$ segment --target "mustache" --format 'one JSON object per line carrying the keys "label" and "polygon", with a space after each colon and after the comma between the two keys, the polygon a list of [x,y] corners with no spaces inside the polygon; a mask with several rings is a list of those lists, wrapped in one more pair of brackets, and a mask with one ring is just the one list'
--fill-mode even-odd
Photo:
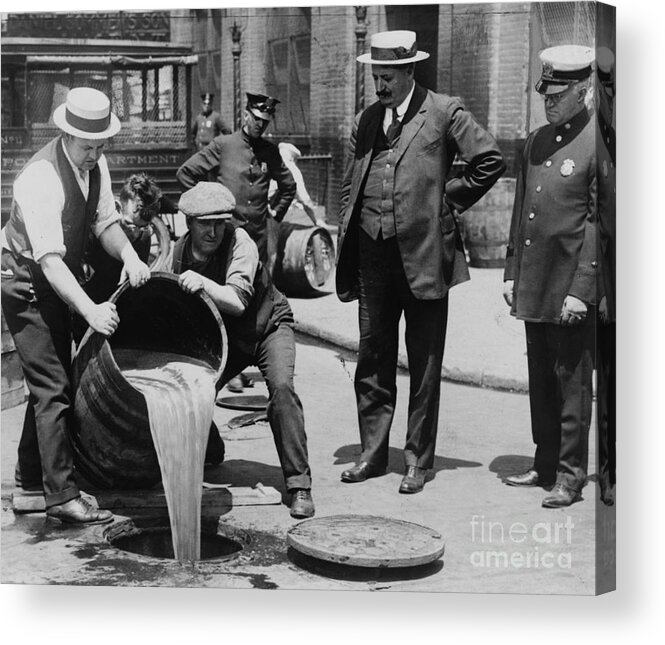
{"label": "mustache", "polygon": [[391,96],[391,92],[387,91],[377,91],[376,93],[377,97],[382,98]]}

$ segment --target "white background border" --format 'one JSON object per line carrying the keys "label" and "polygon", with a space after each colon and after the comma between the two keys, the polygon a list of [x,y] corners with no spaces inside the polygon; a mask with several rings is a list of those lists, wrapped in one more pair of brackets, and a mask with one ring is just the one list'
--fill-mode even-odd
{"label": "white background border", "polygon": [[[88,642],[98,644],[125,642],[249,644],[404,643],[453,643],[459,640],[490,643],[517,642],[654,642],[663,624],[664,491],[659,488],[665,453],[663,411],[663,319],[665,244],[663,193],[665,186],[663,77],[665,32],[658,3],[645,0],[617,0],[617,51],[619,182],[618,190],[619,270],[619,359],[618,591],[599,598],[540,596],[402,593],[261,591],[255,590],[108,588],[2,585],[0,589],[0,631],[6,642],[23,644]],[[13,0],[3,11],[90,10],[92,5],[73,2],[58,4]],[[102,2],[97,10],[183,8],[188,2]],[[256,5],[287,6],[310,3],[269,1]],[[222,2],[193,1],[195,7],[220,7]],[[249,2],[232,2],[237,6],[248,6]]]}

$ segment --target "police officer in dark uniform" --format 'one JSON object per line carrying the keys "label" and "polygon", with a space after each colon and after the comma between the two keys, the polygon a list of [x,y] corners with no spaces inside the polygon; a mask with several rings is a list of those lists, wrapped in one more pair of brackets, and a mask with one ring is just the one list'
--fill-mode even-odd
{"label": "police officer in dark uniform", "polygon": [[[216,137],[212,143],[187,160],[177,171],[177,179],[186,190],[201,182],[215,179],[230,189],[236,200],[233,223],[244,228],[258,247],[259,258],[271,274],[275,254],[269,228],[269,217],[281,222],[296,193],[296,181],[284,164],[277,145],[262,138],[275,111],[278,100],[261,94],[247,93],[247,101],[242,129],[232,134]],[[226,386],[233,392],[242,392],[244,386],[249,386],[252,382],[242,373]],[[269,201],[269,189],[271,179],[277,183],[277,191]]]}
{"label": "police officer in dark uniform", "polygon": [[[264,95],[247,93],[247,101],[242,129],[229,135],[222,135],[215,138],[210,145],[188,159],[177,171],[177,178],[184,189],[189,189],[199,182],[207,180],[209,173],[216,175],[216,179],[231,190],[236,200],[234,223],[244,228],[257,245],[260,259],[265,265],[269,265],[267,218],[272,216],[278,221],[282,220],[296,193],[296,183],[291,173],[285,166],[277,146],[262,137],[268,126],[279,101]],[[273,207],[269,208],[268,191],[271,178],[277,182],[278,196],[273,199]]]}
{"label": "police officer in dark uniform", "polygon": [[196,117],[192,127],[192,133],[198,151],[206,146],[217,136],[221,134],[228,134],[232,131],[226,124],[219,113],[212,109],[212,103],[215,95],[211,93],[203,93],[201,96],[201,111]]}
{"label": "police officer in dark uniform", "polygon": [[514,316],[525,321],[526,330],[532,434],[536,448],[533,466],[527,472],[507,477],[506,483],[513,486],[555,486],[541,505],[553,508],[567,506],[578,500],[585,482],[588,458],[588,434],[591,420],[594,341],[597,298],[596,202],[597,198],[595,135],[596,126],[587,109],[585,101],[590,81],[594,52],[588,47],[565,45],[541,51],[542,75],[535,88],[543,96],[548,124],[530,134],[525,144],[517,184],[504,278],[504,296]]}
{"label": "police officer in dark uniform", "polygon": [[597,323],[597,354],[596,358],[597,380],[598,469],[598,479],[601,500],[608,506],[614,505],[614,489],[616,482],[616,321],[615,295],[616,279],[616,137],[613,123],[615,94],[615,60],[613,52],[608,47],[599,47],[596,52],[597,74],[595,93],[596,117],[598,200],[598,255],[600,272],[599,285],[599,313]]}

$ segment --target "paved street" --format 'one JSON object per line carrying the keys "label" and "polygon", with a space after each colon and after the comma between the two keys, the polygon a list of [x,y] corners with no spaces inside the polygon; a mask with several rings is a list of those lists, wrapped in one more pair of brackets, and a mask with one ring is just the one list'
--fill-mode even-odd
{"label": "paved street", "polygon": [[[514,489],[501,484],[501,476],[529,465],[532,451],[527,396],[443,382],[439,438],[432,480],[419,495],[406,496],[396,493],[402,474],[401,447],[404,437],[408,385],[406,375],[399,375],[399,400],[393,427],[389,474],[362,484],[342,484],[339,473],[356,459],[359,449],[352,382],[356,362],[353,354],[300,336],[296,370],[296,387],[304,403],[318,517],[349,513],[386,516],[427,525],[444,535],[447,549],[440,563],[399,574],[314,568],[287,550],[286,531],[294,524],[286,505],[237,507],[222,516],[223,523],[247,533],[252,541],[235,560],[221,563],[204,562],[196,566],[183,566],[171,561],[144,558],[110,547],[103,538],[105,527],[65,528],[40,513],[16,517],[10,508],[13,468],[24,406],[2,412],[2,582],[240,588],[321,589],[375,589],[388,590],[590,594],[594,592],[594,539],[597,487],[593,480],[584,491],[584,499],[567,510],[541,509],[542,489]],[[284,491],[276,453],[268,426],[265,422],[232,430],[226,424],[240,412],[217,408],[214,416],[227,444],[226,463],[206,475],[209,481],[250,487],[259,482]],[[589,473],[596,472],[592,455]],[[258,382],[254,391],[260,392],[263,384]],[[592,438],[591,455],[596,454]]]}

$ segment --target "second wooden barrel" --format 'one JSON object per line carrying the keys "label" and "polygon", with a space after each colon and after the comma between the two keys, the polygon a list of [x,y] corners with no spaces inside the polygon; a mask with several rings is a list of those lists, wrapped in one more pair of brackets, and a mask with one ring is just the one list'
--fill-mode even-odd
{"label": "second wooden barrel", "polygon": [[144,287],[133,289],[126,283],[110,298],[116,305],[120,321],[117,331],[108,339],[89,330],[82,340],[74,361],[75,415],[73,442],[76,467],[91,484],[103,489],[131,489],[152,487],[161,480],[161,473],[152,438],[145,399],[141,393],[126,381],[114,357],[114,351],[121,350],[164,352],[182,355],[206,363],[219,379],[225,366],[228,348],[225,329],[217,308],[207,295],[191,295],[181,290],[174,274],[154,273]]}
{"label": "second wooden barrel", "polygon": [[334,267],[335,257],[333,240],[326,228],[318,226],[309,226],[288,222],[282,222],[279,227],[277,242],[277,254],[274,272],[274,280],[277,287],[287,295],[311,295],[324,287]]}

